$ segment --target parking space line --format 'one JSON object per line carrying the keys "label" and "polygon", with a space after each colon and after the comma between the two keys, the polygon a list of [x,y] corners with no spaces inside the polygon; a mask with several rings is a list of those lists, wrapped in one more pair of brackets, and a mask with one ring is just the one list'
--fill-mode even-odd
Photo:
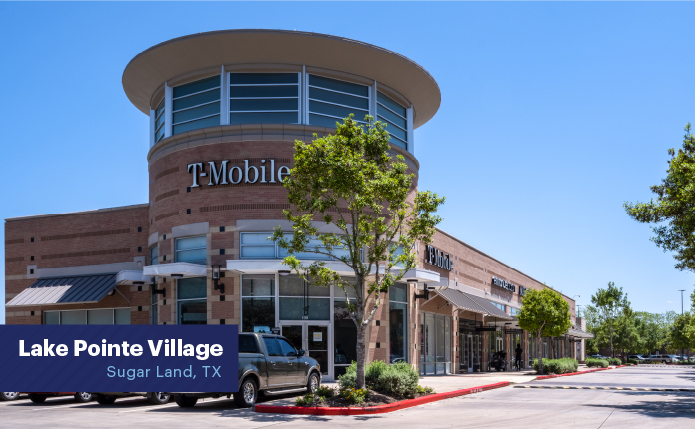
{"label": "parking space line", "polygon": [[32,409],[32,411],[39,410],[50,410],[64,408],[68,408],[75,407],[83,405],[86,405],[83,403],[79,403],[81,404],[72,404],[61,406],[46,407],[40,408],[36,408]]}
{"label": "parking space line", "polygon": [[695,392],[695,388],[636,388],[614,387],[609,387],[601,386],[597,387],[591,386],[549,386],[527,385],[516,385],[515,388],[557,389],[598,390],[620,390],[643,391],[664,391],[691,392]]}

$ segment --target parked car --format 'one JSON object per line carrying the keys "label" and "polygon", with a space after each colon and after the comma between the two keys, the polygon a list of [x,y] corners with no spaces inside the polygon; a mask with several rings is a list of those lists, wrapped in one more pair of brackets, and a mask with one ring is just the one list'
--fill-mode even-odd
{"label": "parked car", "polygon": [[63,396],[72,395],[76,402],[82,403],[91,402],[94,398],[92,394],[88,392],[27,392],[30,400],[35,403],[43,403],[49,397]]}
{"label": "parked car", "polygon": [[597,355],[593,355],[589,356],[589,358],[600,359],[608,359],[608,358],[599,354],[595,354]]}
{"label": "parked car", "polygon": [[649,357],[649,361],[652,362],[668,363],[672,363],[674,361],[673,360],[670,355],[662,354],[658,354],[656,355],[652,355]]}
{"label": "parked car", "polygon": [[10,401],[15,400],[20,396],[20,392],[0,392],[0,401]]}
{"label": "parked car", "polygon": [[80,402],[85,403],[93,400],[93,396],[87,392],[0,392],[0,401],[9,401],[16,400],[23,393],[27,393],[30,400],[35,403],[43,403],[48,397],[73,395],[76,402]]}
{"label": "parked car", "polygon": [[316,360],[305,355],[305,350],[298,350],[283,336],[272,334],[250,333],[241,333],[239,338],[238,378],[239,383],[237,392],[177,392],[173,393],[176,403],[181,407],[191,407],[195,405],[199,398],[214,397],[233,397],[236,404],[241,407],[250,407],[254,405],[260,393],[269,394],[287,393],[306,389],[312,392],[319,388],[321,381],[320,365]]}
{"label": "parked car", "polygon": [[628,360],[636,360],[640,362],[643,362],[647,360],[646,358],[641,355],[629,355],[628,358]]}
{"label": "parked car", "polygon": [[147,398],[149,402],[155,405],[160,405],[168,403],[171,398],[171,394],[164,392],[92,392],[97,402],[103,405],[109,405],[114,403],[118,398],[140,396]]}

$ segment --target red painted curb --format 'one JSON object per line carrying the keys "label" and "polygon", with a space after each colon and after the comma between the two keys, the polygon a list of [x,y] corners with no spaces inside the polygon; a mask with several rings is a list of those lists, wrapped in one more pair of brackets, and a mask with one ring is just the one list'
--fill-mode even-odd
{"label": "red painted curb", "polygon": [[578,372],[562,374],[552,375],[540,376],[535,379],[537,380],[541,380],[559,377],[570,376],[584,374],[593,372],[607,370],[611,368],[596,368],[592,369]]}
{"label": "red painted curb", "polygon": [[261,413],[295,414],[312,415],[357,415],[385,413],[450,398],[473,393],[477,393],[497,388],[509,386],[510,382],[500,382],[492,384],[454,391],[430,395],[418,398],[387,404],[371,407],[306,407],[290,406],[256,405],[254,411]]}

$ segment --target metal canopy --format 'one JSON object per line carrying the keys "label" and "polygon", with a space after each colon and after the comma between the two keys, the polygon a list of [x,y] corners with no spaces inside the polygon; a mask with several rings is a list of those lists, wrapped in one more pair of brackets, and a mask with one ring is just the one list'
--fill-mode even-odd
{"label": "metal canopy", "polygon": [[8,302],[5,306],[22,306],[31,305],[94,302],[98,302],[110,292],[116,288],[116,273],[62,277],[41,278]]}
{"label": "metal canopy", "polygon": [[464,309],[476,313],[485,315],[488,312],[483,308],[474,302],[469,296],[462,292],[454,289],[447,289],[436,292],[441,296],[448,301],[453,305],[459,308]]}
{"label": "metal canopy", "polygon": [[461,292],[473,301],[479,306],[483,308],[489,317],[490,316],[495,317],[501,319],[509,320],[513,320],[513,316],[510,316],[486,299],[462,292]]}

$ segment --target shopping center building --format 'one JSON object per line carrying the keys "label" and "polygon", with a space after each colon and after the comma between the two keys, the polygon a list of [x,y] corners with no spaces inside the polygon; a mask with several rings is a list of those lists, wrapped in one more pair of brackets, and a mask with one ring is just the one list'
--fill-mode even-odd
{"label": "shopping center building", "polygon": [[[403,56],[369,44],[327,35],[293,31],[233,30],[190,35],[159,44],[134,57],[123,72],[122,84],[131,103],[150,118],[149,179],[149,201],[144,204],[75,213],[8,218],[5,223],[6,291],[6,322],[15,324],[237,324],[242,331],[280,332],[319,361],[326,380],[335,379],[356,356],[356,329],[346,310],[346,295],[341,288],[323,288],[307,283],[280,263],[286,253],[267,237],[277,225],[292,233],[282,211],[289,208],[282,180],[292,172],[294,140],[308,140],[334,132],[335,123],[351,113],[360,121],[368,114],[388,124],[392,155],[401,155],[416,178],[419,166],[415,151],[429,142],[415,142],[413,130],[428,123],[440,107],[441,93],[433,77],[417,63]],[[522,345],[526,365],[535,357],[533,340],[517,326],[517,316],[525,290],[547,287],[530,276],[503,263],[439,229],[431,244],[417,244],[418,268],[409,271],[402,282],[385,293],[368,333],[369,360],[406,361],[418,367],[423,375],[486,371],[493,352],[504,350],[510,367],[516,343]],[[572,299],[563,295],[571,307],[572,328],[561,337],[543,340],[543,355],[582,357],[584,333]],[[352,272],[339,262],[327,262],[347,278]],[[338,231],[317,221],[321,232]],[[303,260],[317,259],[315,254],[305,254]]]}

